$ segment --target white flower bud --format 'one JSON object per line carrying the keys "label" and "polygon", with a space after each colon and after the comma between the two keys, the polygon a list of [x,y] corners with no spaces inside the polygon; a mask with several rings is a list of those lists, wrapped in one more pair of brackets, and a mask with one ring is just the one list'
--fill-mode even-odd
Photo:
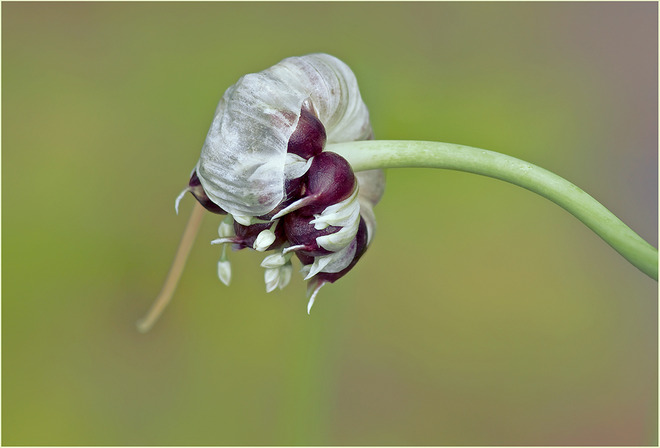
{"label": "white flower bud", "polygon": [[[282,289],[289,284],[292,274],[292,266],[291,261],[287,260],[281,265],[265,269],[264,278],[267,292],[271,292],[277,288]],[[265,266],[263,262],[261,266]]]}
{"label": "white flower bud", "polygon": [[228,238],[234,236],[233,218],[229,214],[225,219],[223,219],[219,226],[218,230],[218,234],[220,238]]}
{"label": "white flower bud", "polygon": [[249,226],[257,222],[259,221],[257,220],[251,216],[242,215],[238,214],[233,214],[233,219],[240,224],[244,226]]}
{"label": "white flower bud", "polygon": [[225,259],[226,260],[220,260],[217,267],[218,272],[218,276],[222,283],[229,286],[231,279],[231,266],[229,261]]}
{"label": "white flower bud", "polygon": [[254,243],[253,248],[258,251],[261,252],[265,251],[275,241],[276,237],[275,233],[271,229],[266,229],[259,233]]}
{"label": "white flower bud", "polygon": [[288,257],[283,255],[282,253],[275,253],[264,258],[260,266],[269,269],[273,269],[278,268],[282,266],[287,263],[290,258],[290,254]]}
{"label": "white flower bud", "polygon": [[290,281],[292,276],[293,268],[291,262],[290,262],[282,266],[279,270],[279,276],[278,289],[282,289],[288,285]]}
{"label": "white flower bud", "polygon": [[279,268],[275,268],[273,269],[266,269],[264,274],[264,278],[266,287],[266,291],[267,293],[271,292],[276,289],[279,282]]}

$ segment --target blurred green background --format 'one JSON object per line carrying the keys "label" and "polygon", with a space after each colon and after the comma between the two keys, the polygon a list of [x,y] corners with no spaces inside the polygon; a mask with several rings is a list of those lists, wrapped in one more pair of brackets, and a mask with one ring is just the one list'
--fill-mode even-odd
{"label": "blurred green background", "polygon": [[215,271],[220,249],[207,243],[216,236],[218,217],[207,215],[173,302],[150,334],[139,334],[134,327],[161,287],[193,202],[188,195],[177,217],[172,206],[195,163],[219,98],[242,74],[263,70],[285,57],[321,51],[341,57],[356,72],[377,138],[447,141],[507,153],[556,172],[587,190],[657,248],[657,52],[657,3],[6,3],[2,3],[2,431],[3,445],[393,445],[657,445],[658,339],[657,283],[638,271],[568,213],[539,196],[502,182],[465,173],[417,169],[389,171],[387,192],[376,210],[379,228],[373,245],[349,276],[322,290],[310,317],[306,314],[305,284],[297,273],[287,289],[266,295],[259,254],[244,251],[232,254],[234,277],[230,288],[219,283]]}

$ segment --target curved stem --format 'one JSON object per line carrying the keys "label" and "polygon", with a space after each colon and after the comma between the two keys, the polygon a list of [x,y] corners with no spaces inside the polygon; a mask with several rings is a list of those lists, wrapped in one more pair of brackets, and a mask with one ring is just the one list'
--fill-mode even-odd
{"label": "curved stem", "polygon": [[172,298],[177,285],[200,226],[205,209],[199,202],[195,201],[192,212],[186,227],[172,264],[164,283],[161,291],[152,304],[146,315],[136,323],[140,332],[145,333],[150,330]]}
{"label": "curved stem", "polygon": [[581,221],[636,267],[653,279],[658,280],[658,251],[639,236],[606,208],[578,187],[559,176],[532,164],[506,155],[486,150],[448,143],[417,141],[387,141],[372,140],[365,141],[330,144],[326,146],[326,150],[335,152],[347,159],[355,171],[359,171],[380,168],[424,167],[450,169],[474,173],[503,180],[530,190],[556,203]]}

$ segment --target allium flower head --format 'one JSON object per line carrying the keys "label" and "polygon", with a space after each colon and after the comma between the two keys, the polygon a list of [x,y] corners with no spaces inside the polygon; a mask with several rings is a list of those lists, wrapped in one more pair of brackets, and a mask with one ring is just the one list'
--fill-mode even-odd
{"label": "allium flower head", "polygon": [[200,224],[204,210],[223,216],[218,228],[218,238],[210,242],[222,246],[217,268],[219,280],[228,285],[233,277],[227,249],[252,249],[266,254],[262,262],[267,293],[284,287],[291,281],[294,257],[302,264],[301,271],[308,284],[308,313],[321,287],[334,282],[350,271],[364,254],[373,239],[376,226],[374,210],[384,191],[384,173],[377,169],[355,173],[351,164],[333,149],[344,154],[360,169],[387,167],[431,167],[464,171],[497,178],[542,195],[569,211],[643,272],[657,281],[657,250],[586,193],[561,177],[522,160],[487,150],[448,143],[414,141],[364,142],[374,138],[367,109],[361,98],[355,77],[346,64],[327,54],[313,54],[289,58],[259,73],[245,75],[225,92],[218,105],[198,161],[191,173],[188,185],[175,201],[176,209],[185,193],[190,192],[200,204],[194,207],[162,289],[144,318],[138,322],[138,329],[144,332],[149,330],[171,298]]}
{"label": "allium flower head", "polygon": [[208,211],[227,215],[219,227],[219,237],[211,243],[224,245],[218,267],[219,278],[228,285],[232,271],[225,251],[228,244],[235,250],[250,248],[261,252],[274,251],[262,261],[267,292],[286,286],[291,278],[293,255],[301,262],[305,280],[309,280],[309,311],[320,288],[327,283],[332,283],[347,273],[365,252],[375,230],[374,206],[383,194],[384,180],[382,171],[371,171],[355,174],[347,161],[338,154],[324,150],[326,144],[371,139],[373,135],[367,108],[361,98],[355,76],[346,64],[328,54],[313,54],[289,58],[262,72],[245,75],[225,92],[217,108],[198,161],[192,173],[188,186],[177,200],[177,204],[185,192],[191,192]]}

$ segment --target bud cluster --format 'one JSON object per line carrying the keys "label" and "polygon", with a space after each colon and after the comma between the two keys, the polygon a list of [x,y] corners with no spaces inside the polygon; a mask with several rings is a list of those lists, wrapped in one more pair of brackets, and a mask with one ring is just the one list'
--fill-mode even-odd
{"label": "bud cluster", "polygon": [[290,280],[292,271],[291,259],[294,254],[302,264],[302,271],[308,281],[309,311],[320,288],[327,283],[332,283],[349,272],[366,250],[371,229],[361,214],[360,203],[358,199],[358,180],[349,163],[338,154],[324,150],[326,139],[326,131],[311,101],[307,99],[303,102],[297,124],[288,142],[284,173],[283,200],[268,213],[257,216],[248,216],[228,213],[209,198],[201,184],[196,169],[192,174],[187,188],[182,194],[189,191],[210,212],[227,215],[218,228],[219,237],[211,244],[223,244],[222,256],[218,264],[218,276],[227,285],[231,278],[231,270],[226,251],[227,244],[234,250],[249,248],[262,252],[276,251],[264,259],[261,265],[265,270],[266,292],[286,286]]}

